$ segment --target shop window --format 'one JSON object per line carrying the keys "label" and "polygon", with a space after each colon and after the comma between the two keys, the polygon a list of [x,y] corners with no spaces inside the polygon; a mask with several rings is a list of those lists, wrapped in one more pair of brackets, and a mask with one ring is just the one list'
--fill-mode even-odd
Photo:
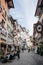
{"label": "shop window", "polygon": [[6,47],[6,45],[2,44],[1,43],[1,47],[7,48]]}

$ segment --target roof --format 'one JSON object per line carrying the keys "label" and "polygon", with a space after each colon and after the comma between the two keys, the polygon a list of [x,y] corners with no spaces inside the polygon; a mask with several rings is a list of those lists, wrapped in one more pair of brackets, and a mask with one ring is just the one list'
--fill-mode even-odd
{"label": "roof", "polygon": [[14,5],[13,0],[4,0],[7,2],[9,10],[10,8],[14,8]]}

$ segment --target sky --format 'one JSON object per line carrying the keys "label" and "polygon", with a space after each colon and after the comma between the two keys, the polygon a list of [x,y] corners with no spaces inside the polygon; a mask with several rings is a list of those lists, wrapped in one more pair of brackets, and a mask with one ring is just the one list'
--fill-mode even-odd
{"label": "sky", "polygon": [[29,31],[29,35],[33,35],[33,24],[37,22],[38,20],[37,16],[36,18],[35,15],[35,14],[37,3],[38,0],[13,0],[15,8],[14,9],[10,9],[10,16],[11,14],[13,18],[16,19],[17,19],[18,23],[23,27],[27,28]]}

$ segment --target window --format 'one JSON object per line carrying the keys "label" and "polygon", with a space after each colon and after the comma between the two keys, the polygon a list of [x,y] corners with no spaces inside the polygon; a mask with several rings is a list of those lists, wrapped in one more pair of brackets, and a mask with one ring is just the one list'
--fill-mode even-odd
{"label": "window", "polygon": [[41,4],[39,6],[41,9],[42,11],[43,7],[43,0],[42,0]]}
{"label": "window", "polygon": [[1,0],[0,1],[0,8],[1,6]]}
{"label": "window", "polygon": [[5,2],[7,2],[9,8],[14,8],[13,1],[11,0],[5,0]]}
{"label": "window", "polygon": [[11,29],[9,25],[7,25],[8,31],[9,33],[11,30]]}
{"label": "window", "polygon": [[11,46],[9,44],[7,50],[9,53],[11,50]]}
{"label": "window", "polygon": [[42,30],[41,36],[43,39],[43,32]]}
{"label": "window", "polygon": [[0,6],[0,14],[2,10],[2,9]]}
{"label": "window", "polygon": [[1,27],[4,28],[5,21],[2,19],[2,21],[0,23]]}
{"label": "window", "polygon": [[43,24],[43,19],[42,21],[42,26]]}
{"label": "window", "polygon": [[3,27],[2,29],[2,33],[3,35],[7,35],[7,33],[5,29]]}
{"label": "window", "polygon": [[2,10],[4,15],[2,15],[6,17],[7,14],[4,7],[2,7]]}
{"label": "window", "polygon": [[4,28],[5,21],[4,22],[3,18],[1,24],[2,22],[2,28]]}

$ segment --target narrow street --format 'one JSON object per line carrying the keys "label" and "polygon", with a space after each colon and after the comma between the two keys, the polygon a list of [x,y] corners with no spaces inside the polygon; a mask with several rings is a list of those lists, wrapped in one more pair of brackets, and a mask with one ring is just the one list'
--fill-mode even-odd
{"label": "narrow street", "polygon": [[32,52],[27,53],[29,52],[27,51],[23,51],[25,52],[21,52],[20,56],[22,57],[18,60],[17,58],[13,61],[10,63],[9,62],[4,64],[2,63],[0,63],[0,65],[43,65],[43,57],[39,55],[35,54]]}
{"label": "narrow street", "polygon": [[0,65],[43,65],[43,0],[0,0]]}

